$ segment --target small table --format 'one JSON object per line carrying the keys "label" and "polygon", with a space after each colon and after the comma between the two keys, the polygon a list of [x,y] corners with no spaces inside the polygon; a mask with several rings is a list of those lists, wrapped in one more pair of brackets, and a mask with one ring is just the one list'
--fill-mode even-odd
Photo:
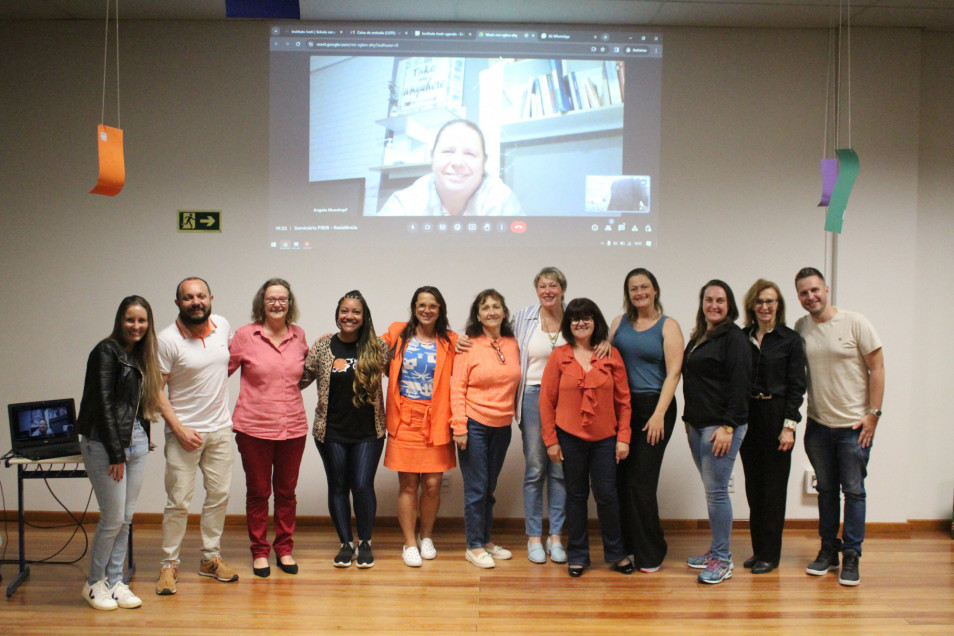
{"label": "small table", "polygon": [[[26,564],[25,552],[24,529],[25,524],[23,486],[24,480],[33,479],[87,478],[87,474],[83,466],[83,457],[78,455],[39,460],[17,457],[6,459],[4,464],[8,467],[13,465],[17,467],[19,562],[19,570],[15,578],[7,587],[6,596],[11,597],[20,585],[29,578],[30,568]],[[128,583],[135,571],[135,565],[133,557],[133,532],[131,524],[128,539],[127,566],[123,576],[123,582]],[[67,464],[73,464],[74,468],[66,468]],[[60,468],[53,467],[60,464]]]}

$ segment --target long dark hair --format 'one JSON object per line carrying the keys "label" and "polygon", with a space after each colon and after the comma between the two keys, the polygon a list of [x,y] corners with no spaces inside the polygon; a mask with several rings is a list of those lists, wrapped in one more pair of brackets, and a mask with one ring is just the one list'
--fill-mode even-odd
{"label": "long dark hair", "polygon": [[141,306],[146,311],[148,324],[145,336],[131,347],[130,355],[137,364],[143,376],[141,408],[143,415],[152,422],[158,419],[159,394],[162,386],[157,349],[157,338],[152,309],[147,300],[140,295],[129,295],[122,300],[115,314],[113,330],[108,337],[125,350],[130,344],[124,326],[125,314],[130,306]]}
{"label": "long dark hair", "polygon": [[335,320],[337,325],[339,311],[343,302],[348,299],[358,300],[362,307],[362,325],[359,331],[356,344],[357,352],[357,359],[355,363],[355,374],[353,384],[354,395],[352,401],[356,409],[366,404],[373,404],[375,396],[380,386],[381,378],[383,374],[382,352],[379,348],[378,339],[374,328],[371,314],[366,301],[359,290],[351,290],[338,300],[335,312]]}
{"label": "long dark hair", "polygon": [[510,322],[511,315],[504,298],[497,290],[491,288],[481,291],[472,303],[465,329],[465,332],[468,337],[473,338],[483,334],[483,327],[479,319],[479,309],[483,302],[488,298],[494,298],[500,302],[504,313],[504,317],[500,328],[501,336],[513,337],[514,335]]}
{"label": "long dark hair", "polygon": [[721,280],[717,279],[713,279],[708,282],[700,289],[699,296],[699,304],[696,317],[695,327],[690,344],[694,343],[698,343],[705,339],[709,332],[707,322],[704,314],[703,307],[704,298],[706,289],[710,287],[719,287],[725,291],[727,298],[728,311],[725,319],[712,328],[715,329],[723,325],[733,323],[739,318],[739,311],[732,290],[728,284]]}
{"label": "long dark hair", "polygon": [[[433,295],[439,306],[439,313],[435,325],[436,334],[439,339],[449,343],[448,326],[446,303],[441,293],[436,287],[424,285],[418,288],[413,294],[410,305],[410,316],[406,325],[399,335],[398,340],[393,343],[391,350],[392,357],[403,355],[409,341],[414,335],[419,326],[419,322],[416,315],[416,304],[420,295],[425,293]],[[400,342],[400,350],[397,349]]]}

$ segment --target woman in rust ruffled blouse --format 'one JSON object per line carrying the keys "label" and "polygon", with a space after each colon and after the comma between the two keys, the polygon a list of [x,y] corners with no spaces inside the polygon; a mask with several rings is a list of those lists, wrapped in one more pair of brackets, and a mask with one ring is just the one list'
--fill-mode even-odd
{"label": "woman in rust ruffled blouse", "polygon": [[609,331],[606,321],[596,304],[585,298],[572,300],[566,307],[560,328],[567,343],[553,350],[543,374],[540,398],[542,434],[550,460],[563,463],[566,489],[566,525],[568,532],[568,569],[570,576],[579,577],[590,564],[587,524],[588,518],[587,506],[591,484],[601,528],[605,560],[618,572],[631,574],[634,566],[627,555],[621,534],[616,481],[617,463],[628,455],[630,438],[630,397],[624,363],[615,348],[606,358],[596,358],[594,345],[605,340]]}

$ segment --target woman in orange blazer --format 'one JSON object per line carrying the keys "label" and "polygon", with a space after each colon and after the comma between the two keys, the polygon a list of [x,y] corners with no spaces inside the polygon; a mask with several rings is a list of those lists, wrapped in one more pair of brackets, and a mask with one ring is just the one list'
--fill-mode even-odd
{"label": "woman in orange blazer", "polygon": [[[450,397],[451,376],[457,335],[449,331],[445,301],[439,290],[429,285],[417,289],[412,297],[409,322],[392,324],[383,338],[389,347],[390,355],[386,416],[388,435],[384,466],[399,473],[398,517],[404,538],[402,557],[407,566],[420,568],[423,559],[434,559],[437,553],[431,538],[440,503],[440,492],[443,472],[456,466],[450,423],[451,414]],[[420,516],[420,532],[415,535],[418,516]]]}

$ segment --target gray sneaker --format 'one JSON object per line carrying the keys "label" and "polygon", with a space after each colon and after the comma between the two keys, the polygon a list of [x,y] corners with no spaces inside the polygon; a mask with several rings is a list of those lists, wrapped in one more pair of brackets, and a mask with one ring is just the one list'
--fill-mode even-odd
{"label": "gray sneaker", "polygon": [[845,550],[843,554],[843,560],[841,570],[839,577],[839,584],[846,586],[855,586],[860,583],[859,562],[860,554],[854,550]]}
{"label": "gray sneaker", "polygon": [[733,566],[732,562],[713,558],[709,562],[705,570],[702,571],[697,578],[700,583],[711,584],[716,584],[720,583],[724,580],[732,577],[732,572]]}
{"label": "gray sneaker", "polygon": [[822,545],[822,546],[815,560],[807,566],[806,573],[815,576],[821,576],[833,569],[837,569],[839,564],[839,551],[837,547],[832,545]]}

